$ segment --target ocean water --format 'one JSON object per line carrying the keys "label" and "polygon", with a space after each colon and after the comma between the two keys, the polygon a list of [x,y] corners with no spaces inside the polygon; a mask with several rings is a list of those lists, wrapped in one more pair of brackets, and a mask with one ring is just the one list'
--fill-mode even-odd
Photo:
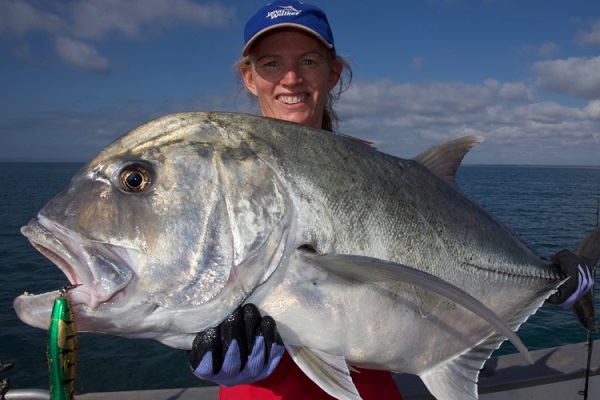
{"label": "ocean water", "polygon": [[[27,223],[47,201],[68,185],[70,178],[83,164],[43,163],[0,163],[0,270],[2,281],[0,292],[0,361],[14,364],[14,368],[0,377],[10,379],[12,389],[48,388],[48,373],[46,361],[46,332],[23,324],[12,310],[12,299],[25,291],[39,293],[60,288],[67,283],[62,273],[49,261],[37,252],[19,232],[19,228]],[[503,166],[464,166],[459,170],[458,181],[466,193],[520,235],[542,255],[548,257],[563,248],[572,248],[596,227],[600,192],[600,168],[578,168]],[[193,377],[188,367],[185,352],[169,348],[155,341],[127,339],[105,335],[81,333],[79,337],[79,354],[76,387],[77,392],[136,390],[201,386],[205,384]],[[519,335],[530,350],[586,341],[588,335],[578,324],[571,313],[545,304],[519,331]],[[504,354],[516,351],[510,344],[504,344],[496,354]],[[596,299],[596,308],[600,308],[600,302]]]}

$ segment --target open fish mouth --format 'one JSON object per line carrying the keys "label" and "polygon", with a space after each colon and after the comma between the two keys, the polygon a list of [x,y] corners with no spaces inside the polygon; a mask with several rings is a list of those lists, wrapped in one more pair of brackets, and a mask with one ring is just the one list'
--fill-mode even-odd
{"label": "open fish mouth", "polygon": [[[128,267],[126,251],[118,247],[97,241],[89,240],[43,216],[39,216],[21,229],[22,234],[28,238],[33,246],[57,266],[65,275],[71,285],[79,285],[68,292],[72,305],[84,305],[92,309],[96,309],[103,303],[116,300],[115,298],[129,283],[133,276],[132,270]],[[33,295],[27,293],[19,297],[26,301]],[[39,296],[49,296],[48,293]],[[53,306],[50,302],[49,307]]]}

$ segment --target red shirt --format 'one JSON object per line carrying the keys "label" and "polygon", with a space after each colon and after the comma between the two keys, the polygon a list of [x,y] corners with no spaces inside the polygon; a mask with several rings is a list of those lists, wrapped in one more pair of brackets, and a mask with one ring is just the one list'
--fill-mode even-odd
{"label": "red shirt", "polygon": [[[277,367],[270,376],[263,380],[249,385],[239,385],[231,387],[221,387],[218,400],[296,400],[335,399],[327,394],[302,372],[286,351]],[[364,400],[402,400],[402,397],[390,372],[386,371],[360,369],[360,373],[350,372],[359,393]]]}

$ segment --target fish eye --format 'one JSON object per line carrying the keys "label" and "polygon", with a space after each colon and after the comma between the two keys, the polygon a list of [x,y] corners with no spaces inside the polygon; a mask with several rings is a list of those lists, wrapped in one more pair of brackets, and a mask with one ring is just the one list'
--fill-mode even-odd
{"label": "fish eye", "polygon": [[122,189],[128,192],[136,192],[136,193],[144,191],[150,187],[152,183],[152,176],[153,176],[149,167],[140,163],[133,163],[124,166],[121,170],[119,175],[119,179]]}

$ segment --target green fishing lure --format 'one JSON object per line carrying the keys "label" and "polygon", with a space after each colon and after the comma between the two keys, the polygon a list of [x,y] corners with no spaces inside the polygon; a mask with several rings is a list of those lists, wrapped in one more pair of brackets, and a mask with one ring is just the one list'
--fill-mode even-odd
{"label": "green fishing lure", "polygon": [[51,316],[50,326],[48,332],[48,345],[47,352],[49,369],[50,385],[50,400],[73,400],[74,396],[74,385],[75,381],[77,352],[78,343],[74,318],[72,308],[69,300],[66,295],[68,291],[79,285],[66,285],[60,292],[54,303]]}

